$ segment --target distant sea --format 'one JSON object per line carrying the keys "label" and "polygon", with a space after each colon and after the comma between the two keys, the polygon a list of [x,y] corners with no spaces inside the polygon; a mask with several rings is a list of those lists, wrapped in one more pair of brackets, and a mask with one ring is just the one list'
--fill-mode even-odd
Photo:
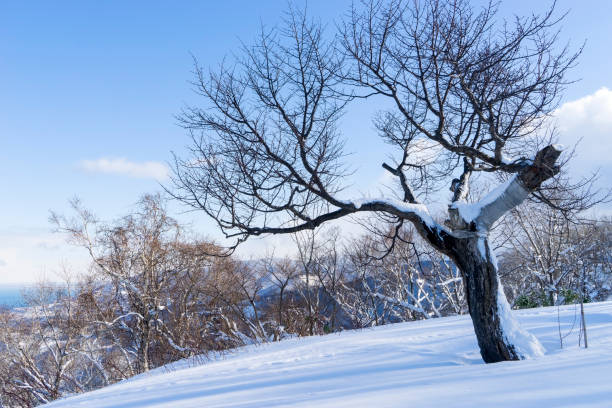
{"label": "distant sea", "polygon": [[24,306],[24,300],[22,296],[22,293],[30,288],[30,285],[18,284],[0,284],[0,307],[5,307],[12,308],[17,307]]}

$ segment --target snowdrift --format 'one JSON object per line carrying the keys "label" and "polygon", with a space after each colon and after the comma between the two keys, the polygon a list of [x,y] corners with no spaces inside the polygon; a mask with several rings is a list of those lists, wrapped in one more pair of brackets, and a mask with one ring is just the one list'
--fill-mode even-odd
{"label": "snowdrift", "polygon": [[[293,339],[277,343],[245,347],[205,362],[198,359],[180,361],[108,387],[48,404],[51,408],[70,407],[131,407],[208,407],[391,407],[608,407],[612,406],[612,302],[586,304],[586,315],[589,349],[578,348],[579,308],[571,306],[552,308],[531,309],[513,312],[523,326],[537,337],[546,349],[546,356],[531,360],[485,365],[481,360],[469,316],[453,317],[397,324],[324,336]],[[558,317],[564,344],[560,349]]]}

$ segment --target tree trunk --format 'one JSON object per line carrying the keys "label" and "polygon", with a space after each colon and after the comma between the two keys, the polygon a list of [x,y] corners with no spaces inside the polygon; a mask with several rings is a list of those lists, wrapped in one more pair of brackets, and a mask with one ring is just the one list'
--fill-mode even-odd
{"label": "tree trunk", "polygon": [[513,318],[498,277],[498,271],[494,255],[490,249],[487,237],[474,237],[456,240],[456,261],[463,277],[469,311],[483,360],[487,363],[521,359],[536,355],[541,355],[543,351],[539,343],[535,337],[521,329]]}
{"label": "tree trunk", "polygon": [[150,367],[149,360],[149,350],[151,329],[150,327],[149,320],[145,319],[142,323],[142,334],[140,342],[140,346],[138,352],[139,368],[140,372],[145,372],[149,371]]}
{"label": "tree trunk", "polygon": [[535,337],[522,329],[513,317],[498,276],[498,269],[494,254],[489,245],[488,236],[490,229],[496,221],[508,211],[517,206],[533,191],[559,171],[555,163],[561,152],[561,146],[550,145],[538,152],[533,161],[527,164],[506,184],[491,192],[478,203],[470,204],[455,202],[449,207],[449,219],[447,223],[453,230],[452,234],[445,237],[423,234],[431,243],[442,237],[438,247],[453,259],[462,273],[468,306],[483,360],[488,363],[511,360],[517,360],[542,355],[545,351]]}

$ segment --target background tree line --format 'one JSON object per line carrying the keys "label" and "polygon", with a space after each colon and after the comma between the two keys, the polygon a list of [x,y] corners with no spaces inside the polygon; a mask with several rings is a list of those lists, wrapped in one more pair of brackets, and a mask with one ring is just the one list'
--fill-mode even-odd
{"label": "background tree line", "polygon": [[[168,214],[161,196],[144,196],[133,212],[115,222],[103,223],[75,201],[73,217],[52,216],[53,223],[73,244],[82,246],[91,256],[91,269],[77,278],[68,274],[63,285],[42,283],[27,295],[28,307],[0,312],[0,393],[3,406],[33,406],[65,396],[102,387],[183,358],[208,359],[232,348],[297,336],[320,335],[343,330],[467,313],[462,276],[449,258],[426,247],[412,230],[404,229],[389,250],[391,225],[349,240],[337,229],[294,235],[294,257],[279,258],[270,255],[246,262],[218,254],[222,250],[213,243],[195,237]],[[580,295],[589,300],[604,300],[609,296],[612,283],[612,263],[610,258],[611,226],[609,218],[573,226],[553,212],[528,208],[508,217],[505,221],[518,229],[507,236],[500,236],[501,272],[509,299],[517,308],[575,302]]]}

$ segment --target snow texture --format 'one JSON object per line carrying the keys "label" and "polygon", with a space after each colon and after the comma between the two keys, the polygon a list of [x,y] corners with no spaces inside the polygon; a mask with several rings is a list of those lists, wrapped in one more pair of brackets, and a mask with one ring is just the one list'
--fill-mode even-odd
{"label": "snow texture", "polygon": [[565,146],[562,144],[553,144],[552,146],[555,150],[559,151],[563,151],[565,150]]}
{"label": "snow texture", "polygon": [[[511,344],[519,356],[524,359],[529,359],[539,357],[545,354],[544,348],[535,336],[523,329],[514,317],[504,292],[502,284],[498,276],[497,300],[498,316],[500,320],[500,325],[507,344]],[[498,269],[496,255],[487,250],[484,237],[482,237],[478,239],[478,248],[482,257],[491,261],[496,269]]]}
{"label": "snow texture", "polygon": [[545,354],[544,348],[535,336],[523,329],[512,314],[510,306],[506,298],[501,281],[498,279],[498,297],[497,301],[498,315],[504,336],[507,344],[511,344],[519,356],[524,359],[529,359],[539,357]]}
{"label": "snow texture", "polygon": [[612,354],[612,302],[585,304],[590,349],[578,348],[579,311],[577,306],[562,306],[559,313],[565,348],[560,350],[556,307],[507,312],[515,315],[523,326],[538,337],[547,350],[547,355],[534,359],[485,365],[480,357],[471,322],[467,315],[382,326],[376,328],[315,337],[293,339],[259,346],[249,346],[203,364],[190,360],[184,360],[106,388],[52,403],[51,408],[95,408],[275,407],[445,407],[610,407]]}
{"label": "snow texture", "polygon": [[416,215],[431,228],[439,227],[430,214],[426,205],[422,204],[417,204],[407,203],[396,199],[386,198],[360,198],[358,199],[354,199],[350,201],[345,201],[345,203],[354,205],[359,210],[364,204],[382,203],[394,207],[400,211],[406,213],[412,213]]}
{"label": "snow texture", "polygon": [[527,197],[528,193],[522,186],[518,180],[516,174],[505,182],[499,185],[478,202],[474,203],[455,202],[450,206],[457,209],[462,219],[468,224],[475,221],[479,230],[487,230],[497,218],[510,209],[519,204]]}
{"label": "snow texture", "polygon": [[505,192],[508,187],[515,179],[517,175],[515,175],[492,190],[479,201],[475,203],[468,204],[468,203],[457,202],[453,204],[453,208],[457,208],[463,219],[468,223],[476,219],[480,214],[483,207],[494,202],[496,200]]}

